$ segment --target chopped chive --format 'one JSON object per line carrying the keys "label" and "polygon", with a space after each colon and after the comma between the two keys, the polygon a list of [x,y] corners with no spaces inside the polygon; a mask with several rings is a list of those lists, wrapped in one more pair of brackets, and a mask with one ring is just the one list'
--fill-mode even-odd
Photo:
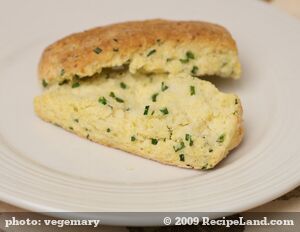
{"label": "chopped chive", "polygon": [[114,93],[115,92],[110,92],[109,96],[113,98],[115,98],[116,97]]}
{"label": "chopped chive", "polygon": [[144,113],[142,114],[147,115],[148,114],[149,108],[150,106],[148,104],[146,107],[145,105]]}
{"label": "chopped chive", "polygon": [[97,47],[93,50],[96,54],[100,54],[102,51],[102,49],[98,47]]}
{"label": "chopped chive", "polygon": [[189,61],[189,59],[185,58],[187,59],[180,59],[180,62],[183,63],[188,63]]}
{"label": "chopped chive", "polygon": [[151,115],[154,115],[155,112],[154,109],[151,113]]}
{"label": "chopped chive", "polygon": [[48,85],[48,84],[43,78],[42,83],[43,87],[47,87]]}
{"label": "chopped chive", "polygon": [[115,52],[118,52],[120,50],[117,48],[113,48],[114,53]]}
{"label": "chopped chive", "polygon": [[150,53],[147,54],[147,58],[148,57],[155,53],[156,51],[156,49],[154,49],[148,52]]}
{"label": "chopped chive", "polygon": [[159,43],[162,41],[159,39],[157,39],[156,42]]}
{"label": "chopped chive", "polygon": [[195,58],[194,54],[190,51],[187,51],[186,54],[186,58],[189,59],[195,59]]}
{"label": "chopped chive", "polygon": [[188,141],[189,141],[189,146],[193,146],[193,142],[192,137],[190,134],[186,134],[185,136],[185,140]]}
{"label": "chopped chive", "polygon": [[187,51],[186,54],[186,58],[182,59],[179,60],[183,63],[188,63],[190,59],[195,59],[195,58],[194,54],[190,51]]}
{"label": "chopped chive", "polygon": [[151,97],[153,102],[156,102],[157,98],[157,97],[159,94],[160,93],[156,93],[151,96],[153,97]]}
{"label": "chopped chive", "polygon": [[124,101],[124,100],[118,97],[116,97],[115,100],[120,103],[123,103]]}
{"label": "chopped chive", "polygon": [[118,39],[114,38],[112,39],[116,42],[118,42]]}
{"label": "chopped chive", "polygon": [[131,136],[131,140],[132,142],[136,140],[135,136]]}
{"label": "chopped chive", "polygon": [[225,138],[225,134],[222,134],[218,137],[217,142],[221,143],[224,142]]}
{"label": "chopped chive", "polygon": [[74,119],[74,121],[78,123],[79,121],[79,119]]}
{"label": "chopped chive", "polygon": [[210,154],[212,151],[213,153],[213,149],[209,149]]}
{"label": "chopped chive", "polygon": [[117,102],[122,103],[124,102],[124,100],[120,98],[115,96],[114,92],[110,92],[109,96],[115,99]]}
{"label": "chopped chive", "polygon": [[182,160],[182,162],[185,161],[185,157],[184,154],[180,154],[179,157],[181,162]]}
{"label": "chopped chive", "polygon": [[107,101],[105,97],[100,97],[98,100],[98,102],[104,105],[108,104],[107,103]]}
{"label": "chopped chive", "polygon": [[120,86],[122,89],[126,89],[127,87],[127,86],[123,81],[122,83],[121,81]]}
{"label": "chopped chive", "polygon": [[195,86],[190,86],[190,93],[191,97],[193,95],[195,95]]}
{"label": "chopped chive", "polygon": [[169,113],[168,109],[165,107],[159,110],[165,115]]}
{"label": "chopped chive", "polygon": [[65,70],[63,69],[61,69],[60,76],[63,76],[65,74]]}
{"label": "chopped chive", "polygon": [[88,140],[90,135],[88,134],[87,134],[86,137]]}
{"label": "chopped chive", "polygon": [[168,89],[169,87],[166,85],[165,84],[163,81],[161,84],[161,91],[164,91]]}
{"label": "chopped chive", "polygon": [[182,140],[180,143],[180,146],[176,148],[177,147],[173,146],[174,151],[176,152],[182,150],[185,146],[184,142]]}
{"label": "chopped chive", "polygon": [[79,80],[80,78],[81,77],[77,74],[75,74],[74,77],[74,79]]}
{"label": "chopped chive", "polygon": [[66,79],[65,79],[59,83],[60,86],[68,83],[70,81]]}
{"label": "chopped chive", "polygon": [[108,127],[106,131],[109,133],[111,131],[110,127],[109,129]]}
{"label": "chopped chive", "polygon": [[167,57],[166,62],[169,62],[173,60],[172,58],[168,58]]}
{"label": "chopped chive", "polygon": [[72,84],[72,88],[78,88],[80,85],[80,83],[78,82],[76,82]]}
{"label": "chopped chive", "polygon": [[238,99],[235,99],[235,104],[238,104]]}
{"label": "chopped chive", "polygon": [[190,137],[190,135],[188,134],[185,135],[185,140],[188,141],[189,141]]}
{"label": "chopped chive", "polygon": [[70,130],[74,130],[73,127],[69,127]]}
{"label": "chopped chive", "polygon": [[157,139],[151,138],[151,144],[156,145],[157,145],[158,141]]}
{"label": "chopped chive", "polygon": [[200,169],[204,169],[204,170],[208,169],[208,163],[207,163]]}
{"label": "chopped chive", "polygon": [[198,67],[197,66],[193,66],[192,71],[191,69],[191,74],[196,75],[198,71]]}

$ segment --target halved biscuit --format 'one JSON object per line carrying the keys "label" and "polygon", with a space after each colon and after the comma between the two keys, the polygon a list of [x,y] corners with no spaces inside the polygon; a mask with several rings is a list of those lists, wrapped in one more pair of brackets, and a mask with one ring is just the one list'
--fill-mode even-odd
{"label": "halved biscuit", "polygon": [[188,168],[203,169],[212,168],[227,156],[229,151],[239,144],[243,136],[241,103],[237,95],[221,93],[209,82],[201,80],[197,77],[205,74],[236,78],[240,76],[240,67],[235,44],[229,33],[222,27],[208,23],[196,22],[178,22],[159,20],[152,20],[141,22],[131,22],[103,27],[72,35],[55,43],[45,50],[40,63],[39,74],[46,88],[43,94],[34,99],[35,112],[44,120],[60,126],[70,131],[95,142],[130,152],[143,157],[164,163]]}
{"label": "halved biscuit", "polygon": [[169,73],[173,74],[186,73],[196,76],[211,75],[216,75],[228,78],[239,78],[241,73],[241,67],[238,59],[237,48],[235,42],[228,31],[221,26],[204,22],[188,21],[148,20],[146,21],[138,21],[115,24],[97,28],[74,34],[60,40],[49,46],[44,52],[41,59],[39,67],[39,77],[49,84],[61,82],[64,80],[71,80],[75,77],[81,78],[99,73],[106,68],[116,67],[128,64],[130,73],[142,72],[145,73]]}

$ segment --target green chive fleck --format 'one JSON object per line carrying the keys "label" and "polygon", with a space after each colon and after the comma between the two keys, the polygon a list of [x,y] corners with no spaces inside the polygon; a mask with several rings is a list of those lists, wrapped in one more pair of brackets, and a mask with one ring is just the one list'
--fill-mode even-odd
{"label": "green chive fleck", "polygon": [[93,50],[96,54],[100,54],[102,51],[102,49],[98,47],[97,47]]}
{"label": "green chive fleck", "polygon": [[169,62],[173,60],[172,58],[168,58],[167,57],[166,62]]}
{"label": "green chive fleck", "polygon": [[179,155],[180,161],[184,162],[185,160],[185,158],[184,154],[181,154]]}
{"label": "green chive fleck", "polygon": [[45,89],[48,85],[48,84],[43,78],[42,83],[43,87],[45,87]]}
{"label": "green chive fleck", "polygon": [[115,96],[114,92],[110,92],[109,96],[115,99],[117,102],[122,103],[124,102],[124,100],[120,98]]}
{"label": "green chive fleck", "polygon": [[108,127],[106,131],[109,133],[111,131],[110,127],[109,129]]}
{"label": "green chive fleck", "polygon": [[169,113],[167,108],[165,107],[159,110],[165,115]]}
{"label": "green chive fleck", "polygon": [[119,49],[117,48],[113,48],[114,53],[115,52],[119,52]]}
{"label": "green chive fleck", "polygon": [[145,105],[144,114],[145,115],[147,115],[149,110],[149,106],[150,107],[148,104],[146,107]]}
{"label": "green chive fleck", "polygon": [[132,142],[136,140],[135,136],[131,136],[131,140]]}
{"label": "green chive fleck", "polygon": [[195,86],[190,86],[190,93],[191,97],[193,95],[195,95]]}
{"label": "green chive fleck", "polygon": [[115,98],[116,97],[114,93],[115,92],[110,92],[109,96],[113,98]]}
{"label": "green chive fleck", "polygon": [[225,138],[225,134],[222,134],[222,136],[221,134],[217,140],[217,142],[221,143],[224,142]]}
{"label": "green chive fleck", "polygon": [[100,97],[98,100],[98,102],[104,105],[108,104],[107,103],[107,101],[105,97]]}
{"label": "green chive fleck", "polygon": [[79,121],[79,119],[74,119],[74,121],[78,123]]}
{"label": "green chive fleck", "polygon": [[198,67],[197,66],[193,66],[193,69],[192,67],[191,73],[192,75],[196,75],[198,71]]}
{"label": "green chive fleck", "polygon": [[61,69],[60,76],[63,76],[65,74],[65,70],[63,69]]}
{"label": "green chive fleck", "polygon": [[156,102],[157,98],[157,97],[159,94],[160,93],[156,93],[151,96],[153,97],[151,97],[153,102]]}
{"label": "green chive fleck", "polygon": [[192,137],[190,134],[186,134],[185,136],[185,140],[188,141],[189,141],[189,146],[193,146],[193,142]]}
{"label": "green chive fleck", "polygon": [[88,134],[87,134],[86,137],[88,140],[90,135]]}
{"label": "green chive fleck", "polygon": [[195,59],[195,58],[194,54],[190,51],[187,51],[186,53],[186,57],[189,59]]}
{"label": "green chive fleck", "polygon": [[74,77],[75,80],[79,80],[80,78],[81,77],[77,74],[75,74]]}
{"label": "green chive fleck", "polygon": [[116,42],[118,42],[118,39],[114,38],[113,40]]}
{"label": "green chive fleck", "polygon": [[185,147],[185,145],[183,141],[181,141],[180,144],[181,145],[176,148],[177,147],[173,146],[174,151],[177,152],[181,150]]}
{"label": "green chive fleck", "polygon": [[209,149],[210,154],[212,151],[213,153],[213,149]]}
{"label": "green chive fleck", "polygon": [[59,83],[60,86],[68,83],[70,81],[66,79],[65,79]]}
{"label": "green chive fleck", "polygon": [[158,141],[159,140],[153,138],[152,137],[151,142],[153,145],[157,145]]}
{"label": "green chive fleck", "polygon": [[183,63],[188,63],[189,61],[190,60],[186,58],[184,59],[180,59],[180,62]]}
{"label": "green chive fleck", "polygon": [[179,60],[183,63],[188,63],[190,59],[195,59],[195,58],[194,54],[190,51],[187,51],[186,54],[186,58],[182,59]]}
{"label": "green chive fleck", "polygon": [[78,88],[80,85],[80,83],[78,82],[76,82],[72,84],[72,88]]}
{"label": "green chive fleck", "polygon": [[166,85],[165,84],[163,81],[161,84],[161,91],[164,91],[168,89],[169,87]]}
{"label": "green chive fleck", "polygon": [[238,99],[235,99],[235,104],[238,104]]}
{"label": "green chive fleck", "polygon": [[115,100],[120,103],[124,103],[124,100],[118,97],[116,97]]}
{"label": "green chive fleck", "polygon": [[201,169],[205,170],[208,169],[208,164],[206,163]]}
{"label": "green chive fleck", "polygon": [[69,127],[70,130],[74,130],[73,127]]}
{"label": "green chive fleck", "polygon": [[150,53],[147,54],[147,58],[148,57],[155,53],[156,51],[156,49],[154,49],[148,52]]}
{"label": "green chive fleck", "polygon": [[185,135],[185,140],[188,141],[189,141],[189,140],[191,136],[188,134]]}
{"label": "green chive fleck", "polygon": [[120,86],[122,89],[126,89],[127,87],[127,86],[123,81],[122,83],[121,81]]}

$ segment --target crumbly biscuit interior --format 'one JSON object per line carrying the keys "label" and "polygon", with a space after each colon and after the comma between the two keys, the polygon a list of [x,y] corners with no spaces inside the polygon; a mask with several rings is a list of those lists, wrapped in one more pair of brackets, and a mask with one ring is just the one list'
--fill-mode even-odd
{"label": "crumbly biscuit interior", "polygon": [[152,74],[132,73],[121,67],[117,69],[107,69],[91,77],[63,81],[59,83],[48,86],[42,95],[35,98],[35,109],[38,115],[45,120],[55,124],[90,140],[127,151],[144,157],[164,163],[188,168],[205,169],[212,168],[224,158],[232,147],[232,143],[236,138],[242,112],[239,98],[233,94],[222,93],[211,83],[183,73],[174,75],[161,73]]}

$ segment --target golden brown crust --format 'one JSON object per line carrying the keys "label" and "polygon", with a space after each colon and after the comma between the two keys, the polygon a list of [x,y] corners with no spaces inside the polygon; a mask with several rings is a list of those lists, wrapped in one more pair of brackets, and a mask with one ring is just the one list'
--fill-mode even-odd
{"label": "golden brown crust", "polygon": [[[237,54],[237,50],[235,42],[228,31],[224,28],[218,25],[204,22],[194,21],[172,21],[156,19],[156,20],[139,21],[120,23],[96,28],[79,33],[73,34],[62,39],[49,46],[44,52],[40,61],[39,68],[39,77],[49,82],[58,82],[64,79],[72,79],[74,75],[85,76],[90,76],[101,71],[102,68],[116,66],[124,64],[136,54],[144,53],[157,44],[162,44],[167,50],[174,49],[179,49],[183,47],[201,49],[209,47],[214,52],[229,53],[235,57]],[[234,61],[232,66],[236,65],[236,70],[230,74],[237,77],[240,75],[240,69],[238,61]]]}

